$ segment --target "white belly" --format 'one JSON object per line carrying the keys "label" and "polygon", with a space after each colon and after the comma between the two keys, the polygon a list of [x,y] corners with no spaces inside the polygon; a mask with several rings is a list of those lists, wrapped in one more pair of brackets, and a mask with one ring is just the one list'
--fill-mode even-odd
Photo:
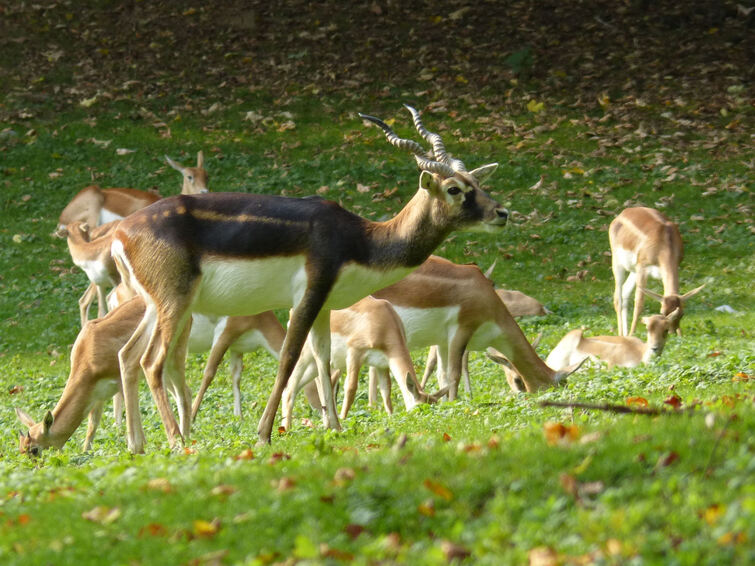
{"label": "white belly", "polygon": [[427,309],[393,306],[403,322],[406,334],[408,349],[413,350],[423,348],[438,344],[445,344],[456,331],[458,327],[459,306],[444,307]]}
{"label": "white belly", "polygon": [[289,308],[300,301],[306,288],[305,256],[284,257],[249,260],[223,260],[215,259],[207,260],[201,264],[202,277],[198,291],[191,311],[205,314],[226,315],[249,315],[272,309]]}
{"label": "white belly", "polygon": [[347,264],[342,268],[334,286],[330,293],[325,306],[331,310],[347,308],[368,295],[378,290],[393,284],[403,278],[415,269],[406,267],[396,268],[389,270],[372,269],[358,264]]}
{"label": "white belly", "polygon": [[[625,271],[636,272],[637,266],[637,254],[629,250],[623,249],[617,249],[612,252],[615,256],[621,266]],[[649,277],[656,279],[661,279],[661,275],[660,268],[655,265],[645,265],[645,271]]]}

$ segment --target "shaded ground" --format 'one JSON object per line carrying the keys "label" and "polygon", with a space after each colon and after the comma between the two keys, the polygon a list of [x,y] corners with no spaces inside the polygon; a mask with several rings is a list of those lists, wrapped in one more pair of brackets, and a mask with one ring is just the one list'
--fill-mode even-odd
{"label": "shaded ground", "polygon": [[0,6],[0,121],[25,120],[99,99],[124,97],[147,105],[174,98],[197,109],[227,102],[249,90],[268,92],[274,96],[337,95],[362,98],[427,93],[431,99],[461,97],[472,103],[482,100],[493,107],[547,100],[549,104],[583,105],[587,111],[613,103],[632,108],[672,106],[694,118],[704,116],[728,117],[733,129],[752,114],[755,37],[755,13],[747,2],[612,0],[514,2],[420,1],[375,0],[366,2],[304,1],[271,2],[231,0],[212,7],[200,2],[65,0],[32,3],[12,0]]}

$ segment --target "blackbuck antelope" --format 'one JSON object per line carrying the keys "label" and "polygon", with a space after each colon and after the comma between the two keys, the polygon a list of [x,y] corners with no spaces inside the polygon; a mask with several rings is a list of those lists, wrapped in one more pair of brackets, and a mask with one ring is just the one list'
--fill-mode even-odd
{"label": "blackbuck antelope", "polygon": [[[55,409],[48,411],[41,423],[36,423],[24,411],[17,409],[18,418],[30,429],[20,437],[20,451],[35,454],[48,447],[61,448],[88,414],[89,422],[83,449],[89,450],[102,415],[104,403],[113,395],[117,400],[121,387],[118,352],[131,337],[144,316],[146,306],[141,296],[123,300],[128,295],[120,284],[115,291],[123,302],[112,306],[111,312],[104,317],[87,322],[79,333],[72,349],[70,375]],[[231,372],[236,394],[242,370],[242,354],[262,347],[277,358],[285,331],[272,312],[267,311],[257,315],[236,317],[222,317],[216,321],[194,314],[188,346],[190,352],[204,352],[210,350],[203,377],[203,384],[211,382],[226,351],[231,350]],[[234,396],[234,412],[240,415],[240,397]]]}
{"label": "blackbuck antelope", "polygon": [[[390,415],[393,411],[390,395],[390,371],[399,386],[406,409],[412,411],[420,402],[436,402],[440,394],[429,395],[423,392],[418,384],[413,364],[407,345],[402,322],[389,302],[369,296],[346,309],[331,311],[331,366],[346,375],[342,408],[339,417],[345,419],[355,399],[361,366],[368,364],[370,377],[375,380],[382,392],[385,409]],[[306,344],[283,395],[283,426],[288,430],[291,426],[295,397],[299,390],[311,383],[316,374],[314,353]],[[304,389],[312,406],[323,409],[319,393],[310,387]]]}
{"label": "blackbuck antelope", "polygon": [[410,351],[437,345],[441,359],[440,386],[448,388],[448,397],[453,400],[457,394],[464,350],[483,351],[492,347],[502,352],[520,375],[525,390],[532,391],[552,386],[562,381],[571,371],[555,372],[542,361],[526,338],[495,290],[491,281],[475,265],[458,265],[437,256],[431,256],[421,267],[400,281],[373,294],[377,297],[388,300],[396,310],[403,322]]}
{"label": "blackbuck antelope", "polygon": [[[420,265],[453,229],[501,229],[509,213],[479,187],[498,165],[493,163],[468,172],[461,161],[448,157],[440,137],[425,129],[416,110],[410,109],[418,132],[433,146],[430,158],[420,143],[398,137],[385,123],[375,117],[360,115],[381,127],[390,143],[412,153],[421,171],[418,191],[397,216],[385,222],[373,222],[346,211],[335,203],[317,198],[297,198],[251,194],[214,193],[166,198],[120,222],[111,250],[123,279],[147,301],[147,312],[133,336],[120,352],[130,450],[143,451],[137,392],[138,366],[142,366],[171,443],[189,437],[190,427],[188,395],[178,397],[180,429],[167,400],[162,379],[175,383],[174,390],[186,390],[184,368],[188,322],[192,311],[212,315],[251,314],[277,308],[293,308],[282,350],[276,379],[258,428],[259,441],[268,443],[281,396],[308,334],[316,358],[329,427],[339,428],[330,382],[330,310],[347,307],[372,292],[398,280]],[[149,337],[146,350],[139,348],[144,335]]]}
{"label": "blackbuck antelope", "polygon": [[[159,200],[161,197],[158,193],[130,188],[112,188],[102,189],[98,186],[92,185],[80,190],[64,209],[59,217],[58,226],[60,228],[77,221],[85,222],[91,227],[121,219]],[[202,150],[197,155],[197,167],[184,167],[165,156],[169,165],[180,172],[183,178],[181,194],[193,194],[204,193],[208,191],[208,175],[203,166],[204,162]]]}
{"label": "blackbuck antelope", "polygon": [[[683,306],[686,301],[703,289],[703,285],[683,294],[679,295],[679,268],[683,255],[683,245],[678,226],[656,210],[645,207],[625,208],[609,225],[609,238],[612,257],[612,267],[615,281],[614,306],[617,315],[618,335],[630,336],[634,333],[638,319],[644,305],[644,293],[661,301],[661,314],[665,316],[678,309],[680,314],[671,324],[671,331],[681,335],[679,323],[683,314]],[[648,276],[663,280],[663,297],[646,289],[646,285]],[[633,289],[636,289],[631,326],[628,327],[628,312]]]}
{"label": "blackbuck antelope", "polygon": [[115,285],[121,280],[111,256],[110,250],[113,232],[119,221],[112,221],[99,226],[91,227],[86,222],[74,222],[64,227],[59,227],[56,232],[57,236],[66,238],[69,251],[74,264],[84,271],[90,283],[83,295],[79,299],[80,316],[82,327],[89,318],[89,309],[96,296],[98,300],[98,318],[103,317],[107,310],[106,305],[106,289]]}
{"label": "blackbuck antelope", "polygon": [[547,357],[546,362],[549,366],[557,369],[578,364],[589,358],[606,362],[609,368],[615,366],[632,368],[644,363],[648,363],[653,357],[660,356],[664,348],[669,331],[681,316],[681,310],[677,308],[667,316],[659,315],[643,317],[642,322],[647,326],[647,339],[644,343],[640,338],[629,336],[605,336],[583,337],[583,329],[576,329],[566,334]]}

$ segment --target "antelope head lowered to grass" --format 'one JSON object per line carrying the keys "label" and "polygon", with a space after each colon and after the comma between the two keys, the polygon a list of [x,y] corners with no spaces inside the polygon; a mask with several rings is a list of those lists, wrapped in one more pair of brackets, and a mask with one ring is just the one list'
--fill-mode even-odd
{"label": "antelope head lowered to grass", "polygon": [[547,357],[546,362],[549,366],[557,369],[583,362],[586,358],[597,359],[606,362],[609,368],[615,366],[631,368],[650,361],[653,357],[660,356],[664,348],[669,331],[678,320],[681,315],[681,309],[676,309],[667,316],[657,315],[643,317],[642,322],[647,326],[647,338],[645,342],[636,337],[628,336],[605,336],[583,337],[583,329],[576,329],[566,334]]}
{"label": "antelope head lowered to grass", "polygon": [[[439,137],[425,130],[415,109],[410,109],[418,132],[433,145],[431,157],[419,143],[398,137],[382,120],[365,115],[361,117],[380,126],[391,145],[410,151],[421,171],[417,193],[395,217],[384,222],[369,221],[341,208],[338,204],[317,198],[292,198],[257,194],[215,193],[167,198],[122,220],[115,233],[112,252],[122,278],[145,299],[147,306],[144,318],[120,353],[130,451],[141,452],[144,447],[137,396],[138,366],[142,366],[171,444],[190,433],[190,404],[184,376],[187,324],[192,312],[214,315],[252,314],[275,308],[291,308],[291,316],[280,358],[277,377],[258,427],[259,440],[268,443],[281,396],[308,334],[315,358],[327,413],[326,426],[339,428],[330,379],[330,310],[348,307],[363,297],[398,280],[419,266],[451,231],[463,228],[501,229],[509,213],[479,187],[498,165],[493,163],[468,172],[461,161],[449,158]],[[167,401],[164,382],[171,383],[177,395],[180,428]],[[147,350],[138,348],[143,336],[149,336]]]}
{"label": "antelope head lowered to grass", "polygon": [[[683,245],[678,227],[657,210],[645,207],[632,207],[622,211],[609,225],[609,237],[612,259],[612,267],[615,281],[614,304],[618,322],[618,335],[629,336],[633,334],[644,303],[643,291],[661,302],[661,314],[666,316],[679,308],[679,315],[671,324],[671,331],[681,335],[679,323],[683,314],[683,306],[686,301],[703,289],[704,284],[680,296],[679,289],[679,268],[683,255]],[[647,276],[663,280],[663,296],[646,290]],[[628,328],[629,305],[633,290],[635,290],[634,308],[631,324]]]}
{"label": "antelope head lowered to grass", "polygon": [[[59,228],[77,221],[84,222],[93,227],[115,220],[119,220],[159,200],[161,196],[154,192],[130,188],[110,188],[102,189],[96,185],[91,185],[78,192],[60,214],[58,224]],[[199,151],[197,155],[197,167],[183,167],[166,156],[167,163],[183,175],[182,194],[196,194],[208,192],[208,175],[204,167],[203,151]]]}

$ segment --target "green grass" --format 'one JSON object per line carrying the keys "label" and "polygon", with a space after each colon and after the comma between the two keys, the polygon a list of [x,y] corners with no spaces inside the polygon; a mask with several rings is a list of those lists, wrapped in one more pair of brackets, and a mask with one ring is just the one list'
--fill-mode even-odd
{"label": "green grass", "polygon": [[[148,444],[146,456],[128,455],[124,435],[106,414],[92,452],[80,454],[83,426],[65,447],[32,461],[16,452],[16,405],[39,418],[55,404],[67,377],[69,350],[79,328],[76,300],[85,287],[84,275],[71,268],[64,242],[50,237],[61,209],[78,190],[93,180],[104,186],[156,187],[165,195],[177,192],[181,178],[163,163],[163,154],[188,163],[203,148],[212,189],[305,196],[327,186],[323,194],[374,220],[395,214],[414,192],[417,176],[410,158],[389,147],[377,130],[362,127],[356,110],[396,118],[395,129],[408,136],[410,122],[398,96],[361,104],[333,97],[292,97],[284,101],[258,93],[207,117],[164,101],[149,110],[171,128],[167,139],[139,107],[121,99],[29,124],[0,124],[17,134],[2,139],[0,273],[0,462],[0,562],[7,564],[108,563],[118,564],[271,563],[446,564],[449,542],[462,547],[474,564],[522,564],[535,547],[549,547],[563,564],[747,564],[755,560],[755,449],[752,377],[753,308],[752,169],[736,131],[723,146],[706,147],[711,138],[726,132],[713,122],[709,135],[684,130],[651,108],[643,115],[588,116],[554,104],[538,115],[458,104],[456,121],[443,112],[425,114],[428,128],[442,130],[450,150],[472,167],[497,159],[502,165],[489,184],[489,191],[516,213],[501,235],[455,233],[437,251],[446,258],[488,267],[496,260],[494,281],[538,297],[554,314],[520,322],[530,339],[541,331],[543,357],[567,330],[584,324],[593,333],[613,333],[612,286],[606,226],[621,209],[634,203],[660,207],[680,224],[686,247],[681,273],[682,291],[707,283],[686,309],[683,340],[672,336],[660,361],[634,370],[582,368],[563,389],[535,395],[511,395],[498,368],[481,356],[472,356],[474,397],[387,416],[369,409],[362,391],[340,434],[298,425],[267,448],[254,449],[254,460],[238,459],[256,441],[256,427],[276,369],[272,359],[261,354],[246,356],[243,420],[232,418],[229,376],[224,369],[208,393],[187,452],[171,453],[147,390],[141,400]],[[640,396],[659,408],[674,393],[690,411],[654,417],[540,408],[539,399],[622,403]],[[543,424],[550,421],[573,425],[578,439],[549,445]],[[187,377],[196,389],[204,357],[192,356]],[[318,420],[300,399],[295,418]],[[712,310],[726,303],[739,312],[730,315]],[[396,193],[373,201],[373,195],[396,187]],[[251,108],[265,119],[243,120]],[[357,184],[375,185],[370,193],[357,192]],[[118,157],[117,147],[138,150]],[[289,119],[296,128],[277,131]]]}

